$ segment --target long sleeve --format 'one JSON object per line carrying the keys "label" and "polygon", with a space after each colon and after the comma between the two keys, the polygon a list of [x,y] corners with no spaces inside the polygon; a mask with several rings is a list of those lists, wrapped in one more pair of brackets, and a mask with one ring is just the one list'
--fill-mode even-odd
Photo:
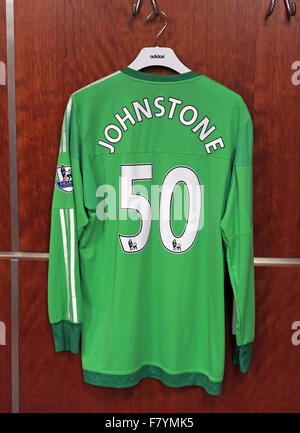
{"label": "long sleeve", "polygon": [[83,192],[80,162],[80,145],[79,126],[75,104],[71,96],[65,111],[63,122],[52,204],[48,277],[48,308],[49,318],[52,328],[56,352],[67,350],[78,354],[79,347],[82,317],[81,306],[81,286],[80,275],[79,242],[81,234],[87,222],[87,217],[83,202]]}
{"label": "long sleeve", "polygon": [[253,245],[252,198],[253,194],[252,179],[253,124],[247,109],[244,105],[244,116],[240,123],[234,156],[225,209],[221,222],[222,235],[225,246],[227,263],[234,299],[232,324],[233,342],[233,365],[240,365],[240,369],[244,374],[250,369],[255,328],[255,296],[254,263]]}

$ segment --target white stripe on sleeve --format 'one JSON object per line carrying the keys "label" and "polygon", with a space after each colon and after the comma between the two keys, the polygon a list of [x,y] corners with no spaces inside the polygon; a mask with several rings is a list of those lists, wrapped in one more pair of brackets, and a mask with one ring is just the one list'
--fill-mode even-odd
{"label": "white stripe on sleeve", "polygon": [[73,313],[73,322],[76,323],[78,322],[77,313],[76,295],[75,284],[75,236],[74,215],[74,209],[70,209],[69,211],[70,215],[70,243],[71,247],[70,252],[70,269],[71,291],[72,301]]}
{"label": "white stripe on sleeve", "polygon": [[67,240],[66,229],[66,225],[65,220],[64,209],[60,209],[60,217],[62,233],[63,245],[64,257],[66,276],[67,287],[68,309],[68,318],[70,321],[70,305],[69,284],[69,275],[68,254]]}

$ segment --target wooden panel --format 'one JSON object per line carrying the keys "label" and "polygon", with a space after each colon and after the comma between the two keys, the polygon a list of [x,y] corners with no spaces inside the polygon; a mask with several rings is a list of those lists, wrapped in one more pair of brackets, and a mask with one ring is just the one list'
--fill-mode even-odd
{"label": "wooden panel", "polygon": [[257,0],[249,2],[244,0],[211,0],[205,4],[209,5],[206,15],[205,31],[206,39],[198,38],[195,44],[199,49],[193,54],[199,58],[203,58],[203,65],[202,67],[206,75],[240,94],[244,99],[254,120],[255,120],[255,114],[253,108],[254,104],[255,88],[256,43],[258,23],[257,14],[258,8],[258,4]]}
{"label": "wooden panel", "polygon": [[[18,159],[19,184],[20,250],[44,252],[48,250],[50,218],[50,211],[63,114],[69,97],[72,92],[97,79],[112,72],[122,64],[126,65],[128,53],[116,45],[121,34],[113,31],[110,20],[117,10],[124,31],[130,23],[130,4],[124,5],[124,1],[104,2],[93,0],[86,2],[78,0],[67,1],[57,0],[15,0],[16,73],[17,91]],[[123,32],[121,24],[118,32]]]}
{"label": "wooden panel", "polygon": [[299,61],[300,41],[298,36],[300,31],[299,8],[297,12],[297,16],[288,20],[286,16],[284,2],[277,2],[278,4],[273,14],[266,22],[261,19],[261,6],[258,11],[256,20],[259,24],[257,31],[256,49],[255,110],[255,134],[256,138],[254,162],[254,191],[255,255],[263,256],[300,257],[300,203],[298,199],[299,195],[300,171],[300,137],[298,131],[300,104],[300,85],[296,86],[292,84],[292,65],[295,61]]}
{"label": "wooden panel", "polygon": [[[299,17],[286,21],[284,2],[279,2],[274,13],[266,24],[264,7],[259,0],[209,0],[187,2],[164,0],[163,7],[169,18],[169,24],[160,41],[161,45],[173,47],[185,65],[212,78],[239,93],[248,105],[254,121],[254,227],[256,256],[299,257],[300,205],[298,199],[299,169],[299,138],[297,132],[297,116],[300,110],[299,87],[291,84],[292,66],[299,52]],[[231,365],[231,347],[227,345],[225,377],[222,396],[217,398],[209,396],[199,388],[170,389],[155,380],[145,379],[137,387],[120,390],[93,387],[82,382],[80,355],[55,354],[47,312],[47,262],[23,261],[20,265],[20,372],[21,412],[149,412],[153,411],[180,412],[290,412],[299,410],[300,400],[299,346],[293,346],[291,324],[299,319],[299,292],[300,270],[291,268],[256,268],[257,330],[252,371],[244,376]],[[150,2],[143,2],[137,19],[131,17],[132,3],[119,0],[108,2],[72,0],[15,0],[17,108],[18,159],[20,226],[20,249],[27,251],[48,251],[51,198],[63,112],[70,94],[81,87],[130,63],[142,47],[152,45],[163,20],[145,26],[144,19],[151,10]],[[3,151],[0,166],[3,177],[0,192],[8,204],[8,162]],[[9,208],[2,210],[5,223],[0,225],[0,237],[4,249],[8,249]],[[0,146],[7,150],[7,133],[1,128]],[[161,68],[150,68],[160,73],[171,73]]]}
{"label": "wooden panel", "polygon": [[207,75],[237,92],[242,96],[247,104],[253,119],[254,135],[253,181],[254,185],[254,243],[256,256],[277,257],[300,257],[300,204],[298,200],[300,176],[300,152],[298,151],[300,140],[297,130],[297,120],[300,109],[300,85],[296,86],[292,84],[292,64],[299,59],[300,42],[298,36],[300,29],[300,23],[298,17],[287,20],[284,3],[279,2],[272,16],[266,22],[265,15],[268,3],[263,6],[261,1],[222,0],[222,6],[219,0],[209,1],[209,12],[207,16],[207,38],[203,40],[199,39],[199,56],[205,56],[207,65],[205,69]]}
{"label": "wooden panel", "polygon": [[239,372],[238,368],[232,366],[231,348],[227,334],[226,365],[222,396],[218,397],[209,396],[201,388],[189,387],[174,389],[165,386],[156,380],[146,379],[133,388],[123,389],[100,388],[83,383],[80,356],[67,353],[55,353],[47,312],[47,262],[24,261],[20,263],[20,372],[21,412],[154,412],[158,411],[175,412],[287,412],[298,411],[300,406],[300,377],[299,362],[300,346],[293,346],[291,339],[292,333],[291,326],[294,321],[300,321],[300,303],[299,292],[300,270],[293,268],[257,268],[256,273],[256,336],[253,354],[253,362],[251,371],[245,375]]}
{"label": "wooden panel", "polygon": [[[163,6],[169,17],[169,25],[161,37],[161,44],[173,47],[180,58],[193,69],[205,74],[239,93],[245,100],[253,117],[255,138],[254,161],[254,227],[256,256],[300,256],[299,239],[300,203],[296,199],[300,173],[298,169],[300,154],[293,149],[299,147],[299,137],[295,126],[299,110],[300,98],[296,97],[300,90],[300,86],[293,86],[291,82],[291,66],[299,51],[299,21],[296,16],[287,26],[284,5],[280,3],[268,23],[264,21],[265,10],[259,1],[235,0],[219,0],[203,1],[200,8],[198,1],[187,2],[182,8],[182,2],[166,0]],[[162,25],[163,20],[145,25],[143,20],[151,10],[151,6],[143,3],[138,18],[131,18],[131,4],[118,0],[107,3],[93,0],[84,3],[78,0],[65,2],[61,0],[16,0],[16,38],[17,110],[20,201],[20,246],[21,250],[47,251],[49,238],[50,208],[62,117],[69,96],[75,90],[130,63],[142,47],[153,44],[155,35]],[[111,21],[115,16],[118,21],[118,27],[112,26]],[[35,176],[39,176],[39,181],[34,181]],[[30,154],[35,158],[23,157]],[[42,171],[42,177],[35,173]]]}
{"label": "wooden panel", "polygon": [[[0,171],[1,175],[0,190],[1,203],[0,210],[0,251],[7,251],[11,249],[10,230],[10,200],[9,177],[9,153],[8,130],[8,111],[7,90],[7,86],[0,85],[0,152],[1,156],[0,161]],[[6,12],[5,0],[0,0],[0,60],[6,64],[6,17],[5,10]]]}
{"label": "wooden panel", "polygon": [[26,251],[48,251],[48,236],[50,217],[50,203],[55,172],[55,161],[57,157],[60,131],[64,105],[67,95],[71,90],[63,72],[69,58],[74,56],[65,45],[64,28],[64,5],[65,1],[53,0],[39,1],[33,0],[25,1],[15,1],[16,100],[17,108],[18,153],[19,193],[20,250]]}
{"label": "wooden panel", "polygon": [[[0,324],[0,396],[0,413],[4,413],[11,412],[11,347],[10,314],[10,262],[5,260],[0,260],[0,303]],[[3,336],[5,336],[5,345],[1,345],[1,342],[4,343]]]}

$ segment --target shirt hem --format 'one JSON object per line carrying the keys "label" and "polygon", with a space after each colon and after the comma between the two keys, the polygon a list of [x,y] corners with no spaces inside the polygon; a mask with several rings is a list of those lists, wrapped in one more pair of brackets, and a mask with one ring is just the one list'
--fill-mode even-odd
{"label": "shirt hem", "polygon": [[94,372],[83,369],[83,378],[86,383],[97,386],[117,388],[128,388],[137,385],[143,378],[151,378],[159,380],[167,386],[177,388],[177,387],[194,386],[200,386],[210,395],[216,396],[221,395],[222,381],[218,382],[212,381],[205,373],[194,372],[175,374],[170,374],[161,368],[153,365],[144,365],[136,372],[128,374],[110,374],[98,372]]}

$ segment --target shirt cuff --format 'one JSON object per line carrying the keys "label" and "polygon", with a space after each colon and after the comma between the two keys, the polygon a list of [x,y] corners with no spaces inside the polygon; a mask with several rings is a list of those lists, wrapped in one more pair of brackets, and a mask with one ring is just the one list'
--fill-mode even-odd
{"label": "shirt cuff", "polygon": [[75,354],[79,353],[79,345],[81,330],[81,324],[75,323],[69,321],[63,320],[55,324],[51,324],[52,328],[54,341],[55,345],[55,352],[69,351]]}
{"label": "shirt cuff", "polygon": [[247,344],[238,346],[236,342],[236,338],[237,337],[233,336],[233,365],[238,365],[240,366],[240,370],[242,373],[246,373],[250,370],[252,357],[252,347],[253,343],[251,342]]}

